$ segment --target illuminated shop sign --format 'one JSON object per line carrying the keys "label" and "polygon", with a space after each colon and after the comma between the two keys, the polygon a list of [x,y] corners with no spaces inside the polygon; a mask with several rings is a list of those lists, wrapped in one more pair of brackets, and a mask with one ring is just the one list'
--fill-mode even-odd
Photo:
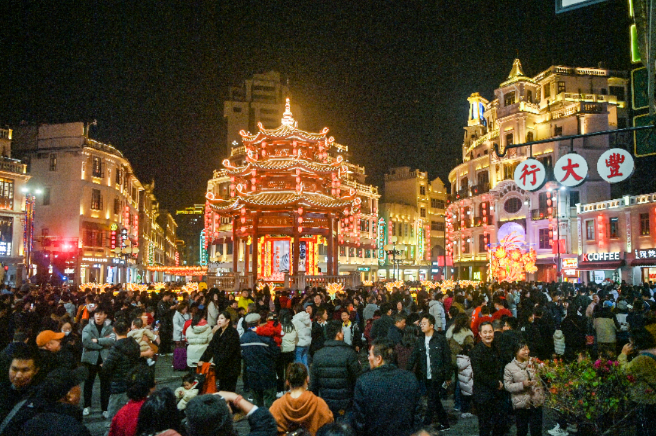
{"label": "illuminated shop sign", "polygon": [[620,260],[620,252],[611,252],[609,253],[586,253],[581,256],[581,261],[584,262],[607,261],[616,261]]}
{"label": "illuminated shop sign", "polygon": [[636,260],[637,259],[647,259],[656,258],[656,249],[651,248],[653,249],[641,250],[635,249],[634,251]]}

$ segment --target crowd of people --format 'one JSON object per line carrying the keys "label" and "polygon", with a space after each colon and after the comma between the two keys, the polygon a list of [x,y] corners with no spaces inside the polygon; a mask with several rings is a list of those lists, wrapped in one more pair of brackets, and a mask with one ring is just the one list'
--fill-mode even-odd
{"label": "crowd of people", "polygon": [[[477,419],[480,436],[502,436],[515,424],[517,436],[542,434],[545,390],[535,367],[542,361],[553,359],[572,360],[600,356],[617,360],[642,389],[634,389],[630,395],[637,411],[632,424],[637,434],[655,434],[649,419],[656,415],[656,285],[541,283],[487,283],[444,291],[406,286],[389,291],[382,283],[329,295],[324,289],[245,289],[236,295],[215,288],[185,293],[173,284],[140,293],[117,286],[103,290],[24,285],[16,290],[0,284],[0,365],[4,375],[0,383],[0,434],[87,435],[86,420],[97,397],[109,436],[194,436],[237,435],[233,422],[247,418],[251,435],[321,435],[395,436],[449,431],[454,420]],[[182,375],[178,389],[157,388],[154,373],[161,362],[171,362]],[[551,436],[564,436],[577,431],[578,421],[560,414],[557,425],[547,431]],[[453,395],[453,408],[447,411],[443,400]]]}

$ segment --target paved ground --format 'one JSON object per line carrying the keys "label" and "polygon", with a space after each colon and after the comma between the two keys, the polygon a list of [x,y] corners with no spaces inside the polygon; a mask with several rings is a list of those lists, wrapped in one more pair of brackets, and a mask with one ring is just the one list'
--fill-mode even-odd
{"label": "paved ground", "polygon": [[[444,406],[449,413],[450,424],[452,429],[447,433],[451,436],[470,435],[478,435],[478,430],[477,421],[476,417],[465,419],[460,419],[458,414],[452,412],[454,400],[450,399],[443,402]],[[158,388],[167,387],[174,389],[180,386],[180,379],[184,372],[173,371],[171,363],[172,358],[169,356],[161,356],[156,366],[156,376],[158,383]],[[100,412],[99,397],[99,383],[97,379],[94,388],[94,397],[92,403],[92,412],[89,416],[85,417],[85,423],[94,436],[103,436],[107,431],[109,426],[109,422],[103,419]],[[249,426],[246,419],[235,425],[239,435],[247,436],[249,432]],[[544,429],[543,434],[549,436],[546,431],[555,425],[550,413],[545,413]],[[513,425],[507,435],[515,436],[515,429]],[[427,429],[431,435],[436,435],[439,433]],[[238,391],[241,391],[241,380],[238,385]],[[244,394],[244,397],[248,398],[248,394]]]}

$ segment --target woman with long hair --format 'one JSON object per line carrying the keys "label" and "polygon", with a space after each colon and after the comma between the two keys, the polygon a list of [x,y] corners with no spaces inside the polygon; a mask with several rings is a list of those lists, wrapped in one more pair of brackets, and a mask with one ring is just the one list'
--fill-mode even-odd
{"label": "woman with long hair", "polygon": [[155,392],[148,397],[141,407],[138,416],[136,436],[155,436],[161,434],[169,430],[166,435],[171,436],[179,435],[182,429],[181,418],[177,406],[177,402],[173,391],[169,388],[164,388]]}
{"label": "woman with long hair", "polygon": [[220,310],[221,310],[220,305],[219,290],[213,287],[208,293],[207,302],[208,300],[207,309],[207,322],[212,328],[216,325]]}
{"label": "woman with long hair", "polygon": [[412,324],[407,324],[403,331],[403,336],[401,342],[395,345],[395,350],[397,358],[397,364],[398,368],[403,369],[412,370],[407,367],[407,363],[417,342],[419,329],[418,327]]}
{"label": "woman with long hair", "polygon": [[[298,335],[292,321],[292,312],[288,309],[282,309],[280,312],[279,317],[282,328],[282,339],[280,360],[280,364],[285,372],[289,364],[295,361],[295,353],[296,343],[298,339]],[[283,378],[286,379],[286,373]]]}
{"label": "woman with long hair", "polygon": [[283,434],[301,428],[305,429],[313,436],[323,425],[333,422],[333,415],[325,401],[308,390],[309,377],[306,366],[301,363],[290,363],[287,372],[286,382],[290,390],[271,405],[270,410],[278,425],[278,433]]}
{"label": "woman with long hair", "polygon": [[211,341],[213,332],[207,322],[203,311],[198,311],[192,319],[190,327],[186,331],[186,337],[188,345],[187,350],[187,364],[189,368],[193,369],[197,364]]}
{"label": "woman with long hair", "polygon": [[211,340],[199,359],[198,364],[212,360],[215,365],[216,378],[219,390],[233,392],[236,390],[237,380],[240,372],[241,364],[241,357],[240,340],[239,335],[236,330],[232,325],[230,319],[230,314],[226,311],[222,311],[218,316],[214,334]]}

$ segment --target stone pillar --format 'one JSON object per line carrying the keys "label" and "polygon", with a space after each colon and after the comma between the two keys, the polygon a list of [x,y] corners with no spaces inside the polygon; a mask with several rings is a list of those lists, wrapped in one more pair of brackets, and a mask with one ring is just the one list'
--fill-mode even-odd
{"label": "stone pillar", "polygon": [[237,277],[237,273],[239,252],[239,239],[237,236],[237,231],[236,227],[237,223],[236,218],[233,218],[233,255],[232,253],[233,259],[233,272],[235,275],[235,277]]}
{"label": "stone pillar", "polygon": [[258,243],[259,237],[258,233],[259,217],[259,212],[254,215],[253,220],[253,231],[252,242],[253,246],[252,267],[253,284],[257,283],[257,274],[259,258],[260,254],[258,250],[259,246]]}
{"label": "stone pillar", "polygon": [[334,254],[333,250],[334,242],[333,218],[332,214],[328,214],[328,224],[327,247],[327,263],[326,261],[327,272],[326,270],[327,275],[334,275],[333,266],[333,260]]}

